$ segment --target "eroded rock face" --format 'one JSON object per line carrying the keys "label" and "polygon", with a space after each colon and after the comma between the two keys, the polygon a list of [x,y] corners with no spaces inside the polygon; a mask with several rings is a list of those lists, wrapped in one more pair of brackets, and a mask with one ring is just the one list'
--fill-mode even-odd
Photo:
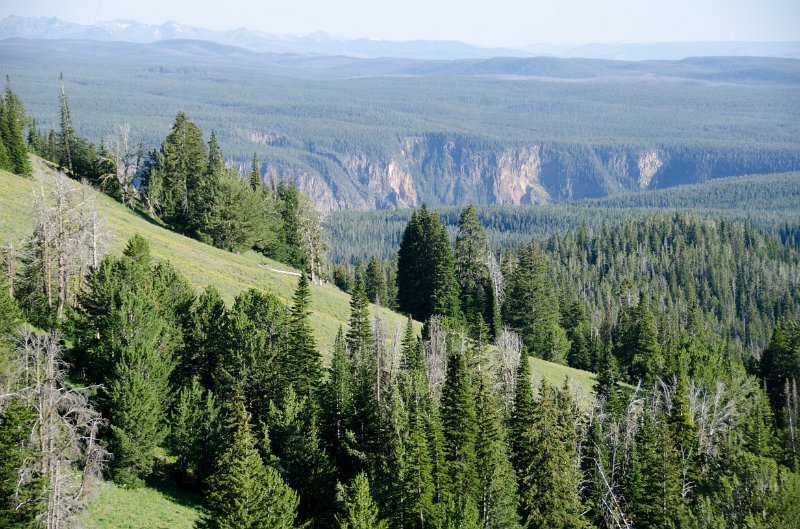
{"label": "eroded rock face", "polygon": [[662,160],[659,157],[657,150],[649,150],[640,155],[637,164],[639,172],[638,183],[640,189],[647,189],[650,185],[658,171],[662,168],[663,164]]}
{"label": "eroded rock face", "polygon": [[499,204],[542,204],[550,201],[550,195],[540,182],[542,166],[541,153],[541,146],[536,145],[504,152],[497,160],[497,165],[494,177],[494,192],[495,202]]}
{"label": "eroded rock face", "polygon": [[703,150],[674,152],[664,148],[546,144],[542,143],[509,147],[477,139],[455,139],[444,132],[400,138],[395,152],[382,157],[355,152],[340,153],[312,150],[313,155],[324,159],[323,171],[331,171],[336,174],[324,174],[270,166],[266,182],[293,178],[301,190],[312,198],[319,210],[407,208],[417,206],[424,202],[431,206],[466,204],[539,204],[605,196],[621,192],[690,183],[724,176],[789,170],[793,159],[775,157],[779,162],[766,165],[758,161],[743,162],[731,151],[710,152]]}

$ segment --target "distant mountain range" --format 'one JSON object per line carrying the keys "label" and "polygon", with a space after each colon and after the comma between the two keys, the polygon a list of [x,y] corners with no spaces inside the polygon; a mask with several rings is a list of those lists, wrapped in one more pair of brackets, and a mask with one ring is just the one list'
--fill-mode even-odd
{"label": "distant mountain range", "polygon": [[264,53],[317,55],[339,55],[361,58],[393,58],[437,60],[478,59],[496,57],[523,57],[542,56],[623,60],[679,60],[687,57],[710,56],[751,56],[800,58],[800,41],[780,42],[701,42],[626,44],[593,44],[571,45],[536,44],[519,49],[482,47],[456,41],[421,40],[409,41],[390,41],[361,38],[340,38],[321,32],[300,36],[275,35],[243,28],[221,31],[184,25],[171,20],[157,26],[129,20],[114,20],[87,25],[79,24],[52,17],[23,17],[12,15],[0,20],[0,39],[18,38],[37,39],[73,39],[149,43],[178,39],[204,40]]}

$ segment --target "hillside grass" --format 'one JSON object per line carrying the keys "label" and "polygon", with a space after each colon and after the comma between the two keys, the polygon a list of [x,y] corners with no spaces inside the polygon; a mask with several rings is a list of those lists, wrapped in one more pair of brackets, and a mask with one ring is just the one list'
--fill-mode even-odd
{"label": "hillside grass", "polygon": [[[271,271],[267,268],[295,271],[283,264],[265,258],[253,252],[238,255],[223,251],[172,232],[104,195],[88,189],[96,199],[98,212],[107,219],[107,228],[112,238],[109,242],[109,252],[120,255],[129,238],[138,233],[150,241],[152,254],[157,258],[168,260],[185,276],[198,293],[209,285],[214,285],[229,305],[243,289],[254,288],[272,293],[289,302],[297,282],[296,276]],[[82,517],[82,526],[88,529],[190,529],[200,514],[200,497],[160,480],[151,480],[143,488],[127,489],[106,482],[102,483],[98,494]],[[33,227],[31,208],[34,185],[51,186],[55,173],[43,160],[33,157],[35,178],[25,178],[0,170],[0,247],[11,243],[18,247],[31,232]],[[328,358],[339,326],[346,326],[349,314],[349,295],[330,285],[312,285],[312,327],[323,355]],[[586,404],[592,391],[594,374],[537,359],[531,359],[533,375],[536,381],[546,378],[554,385],[561,386],[567,378],[579,399]],[[385,319],[388,334],[392,335],[396,326],[405,324],[405,317],[384,308],[377,308]]]}
{"label": "hillside grass", "polygon": [[[186,278],[198,294],[209,285],[217,287],[228,306],[244,289],[253,288],[273,293],[286,302],[290,302],[298,280],[297,276],[273,271],[269,268],[293,272],[297,270],[251,251],[241,254],[233,254],[170,231],[145,216],[131,210],[107,196],[89,189],[96,200],[98,212],[107,219],[107,228],[112,237],[108,245],[108,252],[119,255],[132,235],[139,234],[150,242],[152,254],[158,259],[169,260]],[[34,179],[28,179],[0,170],[0,245],[12,243],[17,247],[34,228],[31,213],[33,186],[38,186],[40,179],[47,187],[55,176],[54,172],[43,160],[33,157]],[[348,323],[350,296],[331,285],[312,285],[312,308],[311,323],[319,346],[324,356],[329,355],[339,326]],[[391,335],[397,325],[405,325],[405,318],[387,309],[377,307],[386,323],[387,332]]]}

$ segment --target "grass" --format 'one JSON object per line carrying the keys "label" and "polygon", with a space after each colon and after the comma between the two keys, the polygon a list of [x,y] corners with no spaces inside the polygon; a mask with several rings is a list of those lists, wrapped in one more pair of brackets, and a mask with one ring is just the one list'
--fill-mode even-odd
{"label": "grass", "polygon": [[[287,301],[291,299],[297,280],[295,276],[274,272],[267,268],[290,269],[286,266],[251,252],[239,255],[229,253],[169,231],[151,220],[128,209],[107,196],[89,190],[96,198],[98,210],[107,220],[107,227],[113,238],[108,246],[111,253],[120,254],[130,237],[137,233],[149,239],[154,257],[171,261],[184,275],[198,292],[208,285],[215,285],[229,305],[243,289],[255,288],[270,292]],[[155,479],[148,482],[146,487],[135,489],[121,488],[111,483],[103,483],[96,498],[91,503],[80,524],[90,529],[190,529],[199,515],[199,496],[181,490],[162,480]],[[35,176],[32,180],[0,170],[0,245],[18,244],[31,232],[33,225],[31,210],[32,191],[40,176],[46,187],[56,174],[42,160],[33,157]],[[312,285],[313,309],[311,320],[317,340],[325,356],[330,352],[338,327],[346,324],[349,314],[349,296],[330,285]],[[594,374],[537,359],[531,359],[534,377],[539,380],[546,377],[552,384],[561,386],[568,377],[572,387],[581,402],[587,402],[592,390]],[[390,335],[395,326],[404,324],[404,316],[379,307]]]}
{"label": "grass", "polygon": [[200,515],[200,495],[186,492],[165,481],[152,480],[144,487],[132,489],[121,488],[110,482],[102,482],[97,498],[90,504],[87,512],[83,516],[81,526],[87,529],[191,529]]}
{"label": "grass", "polygon": [[[239,293],[248,288],[255,288],[275,294],[286,302],[290,301],[297,283],[297,276],[272,271],[268,268],[297,272],[288,266],[266,258],[254,252],[232,254],[170,231],[104,195],[90,190],[95,197],[99,213],[107,219],[108,229],[112,236],[109,246],[110,253],[120,254],[131,236],[138,233],[150,242],[152,254],[157,258],[171,261],[193,286],[196,292],[200,292],[209,285],[214,285],[229,305]],[[0,170],[0,244],[19,244],[33,229],[33,220],[30,213],[33,186],[38,184],[38,177],[42,176],[45,184],[56,175],[42,160],[34,157],[34,179],[27,179]],[[331,351],[339,325],[346,325],[349,312],[349,295],[330,285],[312,285],[312,310],[311,321],[317,341],[324,356]],[[395,326],[405,324],[404,317],[385,308],[378,308],[386,323],[387,332],[393,333]]]}

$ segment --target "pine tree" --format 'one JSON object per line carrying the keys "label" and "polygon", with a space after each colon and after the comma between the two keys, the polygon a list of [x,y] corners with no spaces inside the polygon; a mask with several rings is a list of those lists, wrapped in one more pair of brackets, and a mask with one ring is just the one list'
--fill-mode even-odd
{"label": "pine tree", "polygon": [[329,371],[327,379],[322,388],[320,401],[322,436],[327,451],[337,471],[339,481],[344,482],[352,478],[351,469],[355,466],[348,449],[347,433],[352,415],[352,405],[353,367],[349,357],[342,328],[340,327],[334,343],[334,348]]}
{"label": "pine tree", "polygon": [[474,400],[466,365],[462,354],[453,351],[448,358],[446,379],[442,389],[441,406],[441,420],[443,435],[443,445],[447,471],[447,488],[453,499],[469,498],[474,502],[478,494],[478,478],[476,464],[475,444],[478,431]]}
{"label": "pine tree", "polygon": [[507,289],[507,298],[504,305],[506,322],[517,331],[532,355],[554,362],[564,363],[570,346],[565,332],[559,323],[557,301],[552,283],[548,280],[545,258],[541,251],[535,243],[531,243],[523,249],[518,266],[511,275]]}
{"label": "pine tree", "polygon": [[177,459],[176,464],[177,469],[184,477],[196,480],[202,484],[207,478],[213,467],[217,451],[220,447],[221,431],[220,410],[212,393],[204,389],[196,377],[189,385],[182,387],[177,396],[176,402],[170,418],[170,429],[166,444]]}
{"label": "pine tree", "polygon": [[65,90],[63,72],[60,75],[60,126],[57,138],[57,150],[58,164],[61,169],[65,169],[72,173],[74,172],[75,152],[75,144],[76,140],[71,115],[68,99]]}
{"label": "pine tree", "polygon": [[5,146],[14,173],[25,176],[29,176],[33,173],[28,154],[28,149],[25,139],[25,115],[23,106],[19,97],[12,91],[10,78],[7,78],[7,83],[2,110],[2,123],[0,123],[0,131],[2,131],[2,142]]}
{"label": "pine tree", "polygon": [[621,412],[624,405],[622,392],[618,384],[619,377],[616,359],[609,349],[609,347],[603,346],[601,352],[598,362],[598,366],[596,382],[594,386],[595,395],[598,402],[602,402],[604,411],[613,416]]}
{"label": "pine tree", "polygon": [[11,388],[5,387],[10,379],[11,369],[11,354],[14,346],[15,336],[22,322],[22,314],[15,300],[12,296],[6,279],[5,274],[0,273],[0,392],[5,392]]}
{"label": "pine tree", "polygon": [[621,365],[627,369],[628,379],[633,382],[643,381],[645,385],[649,385],[662,372],[664,364],[663,358],[657,338],[657,334],[654,317],[643,300],[637,305],[623,310],[619,327],[615,354],[620,361]]}
{"label": "pine tree", "polygon": [[315,398],[321,382],[322,363],[320,354],[316,346],[309,320],[311,300],[311,292],[307,276],[303,273],[300,277],[294,296],[289,319],[288,355],[283,367],[287,380],[287,384],[291,385],[298,395],[307,397],[311,403]]}
{"label": "pine tree", "polygon": [[263,464],[250,423],[250,417],[245,408],[244,399],[240,396],[234,399],[232,408],[228,415],[228,431],[226,447],[216,462],[216,470],[210,479],[205,499],[205,512],[196,525],[199,529],[290,529],[294,527],[298,502],[297,494],[285,484],[276,470]]}
{"label": "pine tree", "polygon": [[365,280],[365,287],[367,296],[370,302],[387,306],[387,295],[386,278],[385,273],[381,264],[375,256],[371,257],[366,269]]}
{"label": "pine tree", "polygon": [[520,527],[519,523],[517,490],[515,474],[509,460],[501,423],[491,390],[484,375],[480,375],[479,384],[476,402],[476,411],[478,427],[476,442],[476,467],[479,486],[478,507],[481,524],[486,529],[511,529]]}
{"label": "pine tree", "polygon": [[262,176],[261,173],[258,159],[256,153],[254,152],[252,161],[252,165],[249,182],[251,187],[254,191],[262,190],[263,188]]}
{"label": "pine tree", "polygon": [[180,387],[191,384],[193,378],[198,378],[203,388],[210,390],[213,386],[213,376],[216,366],[225,347],[223,340],[228,314],[222,297],[215,287],[210,286],[198,297],[196,302],[192,305],[191,312],[184,327],[184,346],[179,352],[179,362],[173,374],[174,387]]}
{"label": "pine tree", "polygon": [[461,309],[468,323],[476,322],[478,315],[488,322],[492,320],[491,295],[492,291],[487,263],[488,243],[484,229],[479,220],[476,208],[470,205],[460,213],[454,251],[456,277],[459,284]]}
{"label": "pine tree", "polygon": [[200,182],[207,174],[208,153],[201,131],[197,125],[191,122],[183,112],[179,112],[170,132],[163,142],[155,158],[153,166],[145,180],[146,193],[157,214],[175,229],[183,233],[190,233],[198,226],[192,225],[197,216],[192,209],[198,205],[194,195],[201,190]]}
{"label": "pine tree", "polygon": [[419,529],[434,526],[435,519],[434,500],[436,493],[433,474],[433,464],[429,439],[429,410],[432,406],[427,389],[427,382],[423,367],[419,366],[407,372],[408,426],[408,434],[405,440],[404,453],[404,470],[401,474],[403,481],[399,484],[401,491],[402,519],[411,527]]}
{"label": "pine tree", "polygon": [[405,229],[398,253],[398,265],[397,280],[399,309],[417,320],[424,321],[434,314],[455,317],[459,316],[458,284],[455,277],[455,269],[452,251],[446,229],[442,224],[437,213],[429,211],[424,205],[413,213]]}
{"label": "pine tree", "polygon": [[528,467],[523,472],[520,489],[520,498],[527,527],[570,528],[583,528],[589,524],[582,514],[583,510],[579,493],[581,477],[579,466],[575,430],[574,406],[567,385],[558,395],[543,379],[540,399],[534,415],[533,430],[526,435],[531,442],[530,450],[533,456]]}
{"label": "pine tree", "polygon": [[[360,359],[369,353],[372,347],[373,338],[369,314],[369,304],[366,294],[363,276],[358,276],[354,285],[350,303],[350,314],[349,327],[347,333],[347,344],[351,358]],[[359,361],[353,362],[358,365]]]}
{"label": "pine tree", "polygon": [[222,173],[225,169],[225,165],[224,156],[221,150],[215,131],[212,129],[208,143],[208,157],[205,169],[205,175],[208,177]]}
{"label": "pine tree", "polygon": [[270,403],[268,422],[273,449],[280,463],[284,480],[299,494],[298,516],[300,520],[323,526],[329,526],[333,521],[336,509],[335,487],[336,481],[335,469],[322,446],[315,411],[306,398],[299,398],[289,386],[284,395],[279,406],[274,401]]}
{"label": "pine tree", "polygon": [[116,353],[117,358],[106,391],[106,405],[111,426],[111,449],[115,456],[113,460],[113,472],[115,480],[128,485],[139,485],[142,477],[148,476],[152,470],[157,449],[166,434],[165,415],[169,403],[170,389],[169,380],[174,364],[172,346],[164,337],[169,331],[153,300],[140,287],[119,293],[120,304],[111,317],[117,324],[106,332],[125,337]]}
{"label": "pine tree", "polygon": [[15,398],[5,403],[0,414],[0,527],[8,529],[23,529],[35,526],[35,521],[45,506],[37,501],[44,483],[35,476],[24,480],[21,472],[25,466],[34,466],[29,463],[40,457],[28,443],[36,416],[33,410]]}
{"label": "pine tree", "polygon": [[[536,405],[533,393],[529,359],[523,354],[517,369],[513,406],[508,426],[510,450],[510,460],[515,471],[519,490],[523,486],[526,473],[533,464],[535,456],[535,447],[533,443],[532,435],[536,422]],[[527,519],[528,511],[522,505],[519,513],[523,515],[523,520]]]}
{"label": "pine tree", "polygon": [[366,473],[362,472],[355,477],[350,485],[343,494],[343,515],[336,517],[339,529],[388,529],[388,522],[380,518],[378,510],[370,495],[369,484]]}

